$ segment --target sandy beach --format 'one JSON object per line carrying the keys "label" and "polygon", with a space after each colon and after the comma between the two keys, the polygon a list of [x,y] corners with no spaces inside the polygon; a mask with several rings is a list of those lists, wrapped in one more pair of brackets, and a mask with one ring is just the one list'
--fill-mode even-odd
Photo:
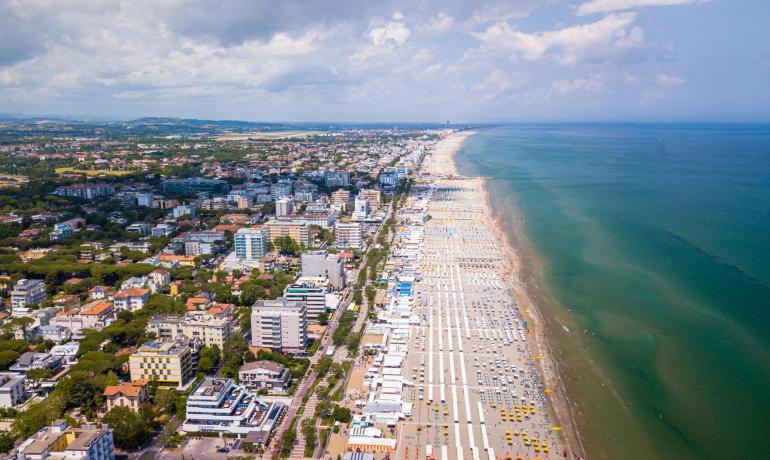
{"label": "sandy beach", "polygon": [[[482,218],[487,221],[500,242],[507,257],[508,268],[506,279],[512,290],[512,295],[519,307],[521,314],[528,322],[530,329],[527,338],[532,354],[535,358],[534,364],[542,375],[549,412],[552,418],[552,426],[561,428],[555,432],[571,454],[572,459],[584,455],[584,450],[577,426],[574,408],[564,390],[556,363],[553,359],[550,347],[546,338],[540,310],[530,294],[522,276],[523,262],[520,253],[512,243],[510,238],[503,232],[500,219],[495,217],[489,202],[486,180],[482,178],[480,190],[484,216]],[[473,130],[450,134],[439,142],[426,162],[425,170],[432,175],[459,176],[454,157],[468,137],[475,135]]]}

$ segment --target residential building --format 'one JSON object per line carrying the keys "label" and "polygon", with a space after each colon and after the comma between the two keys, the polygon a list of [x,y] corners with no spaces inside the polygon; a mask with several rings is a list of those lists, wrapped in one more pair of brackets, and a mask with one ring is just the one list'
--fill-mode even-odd
{"label": "residential building", "polygon": [[171,386],[180,389],[185,388],[194,377],[193,351],[187,344],[177,341],[169,341],[167,342],[146,342],[134,353],[129,358],[129,367],[132,380],[149,380],[163,386]]}
{"label": "residential building", "polygon": [[60,312],[50,320],[50,324],[56,326],[68,329],[73,335],[80,336],[84,329],[93,329],[99,331],[113,323],[116,318],[116,311],[113,302],[104,300],[96,300],[80,308],[74,308]]}
{"label": "residential building", "polygon": [[358,196],[368,201],[370,209],[374,211],[378,210],[381,205],[381,191],[376,189],[366,189],[359,192]]}
{"label": "residential building", "polygon": [[343,189],[339,189],[331,194],[331,203],[337,205],[346,205],[350,200],[350,191]]}
{"label": "residential building", "polygon": [[286,288],[283,294],[284,298],[289,302],[293,301],[305,304],[308,320],[317,321],[319,315],[326,311],[326,295],[329,290],[328,288],[329,282],[326,277],[310,277],[302,276]]}
{"label": "residential building", "polygon": [[154,197],[152,193],[136,193],[136,204],[139,206],[149,207],[153,207],[153,201]]}
{"label": "residential building", "polygon": [[25,398],[24,388],[25,376],[14,373],[8,373],[4,372],[0,374],[0,407],[5,408],[11,408],[22,402]]}
{"label": "residential building", "polygon": [[277,183],[271,184],[270,189],[270,195],[273,200],[283,197],[288,197],[292,195],[292,183],[285,183],[279,182]]}
{"label": "residential building", "polygon": [[184,338],[200,342],[201,345],[208,346],[217,345],[220,349],[224,349],[224,344],[230,335],[232,328],[232,320],[226,316],[216,316],[203,312],[189,312],[183,316],[161,315],[155,315],[151,317],[147,325],[147,331],[155,333],[160,340],[176,340]]}
{"label": "residential building", "polygon": [[54,193],[60,196],[64,196],[73,197],[81,199],[91,200],[99,198],[111,196],[115,193],[115,189],[114,185],[106,183],[96,183],[94,184],[80,184],[57,187]]}
{"label": "residential building", "polygon": [[29,306],[38,304],[47,298],[46,289],[44,281],[36,279],[28,279],[24,278],[17,281],[14,285],[11,295],[11,303],[12,309],[23,308]]}
{"label": "residential building", "polygon": [[350,186],[350,173],[343,171],[325,171],[325,185],[328,187],[345,187]]}
{"label": "residential building", "polygon": [[50,325],[40,326],[39,328],[39,332],[43,340],[51,341],[58,344],[68,341],[72,335],[72,331],[67,327],[56,324],[48,324]]}
{"label": "residential building", "polygon": [[251,261],[258,260],[264,258],[267,253],[268,233],[264,228],[241,228],[234,234],[235,253],[238,258]]}
{"label": "residential building", "polygon": [[307,222],[296,220],[271,220],[266,223],[263,228],[267,230],[270,241],[272,242],[281,237],[289,236],[296,242],[299,244],[303,244],[307,247],[312,246],[310,227]]}
{"label": "residential building", "polygon": [[326,277],[329,281],[330,285],[333,289],[340,290],[345,287],[344,265],[340,257],[336,254],[328,254],[326,251],[321,250],[317,251],[308,251],[302,254],[301,259],[301,270],[302,276],[315,277]]}
{"label": "residential building", "polygon": [[142,222],[138,222],[130,225],[125,228],[125,231],[129,233],[135,233],[141,236],[146,236],[150,235],[150,227],[148,223]]}
{"label": "residential building", "polygon": [[336,236],[335,245],[340,248],[349,249],[362,249],[361,223],[357,222],[342,222],[338,221],[335,225],[335,232]]}
{"label": "residential building", "polygon": [[159,237],[166,236],[172,234],[174,230],[174,226],[165,223],[161,223],[151,228],[151,237]]}
{"label": "residential building", "polygon": [[254,391],[265,390],[271,393],[285,394],[289,388],[291,381],[291,375],[287,368],[278,363],[271,361],[262,360],[245,363],[239,370],[239,383],[248,389]]}
{"label": "residential building", "polygon": [[195,206],[185,205],[180,205],[172,208],[172,214],[173,218],[178,219],[185,216],[188,216],[193,219],[196,217],[195,210]]}
{"label": "residential building", "polygon": [[133,288],[121,291],[114,296],[114,305],[116,309],[121,310],[135,311],[141,309],[149,300],[150,294],[150,290],[145,288]]}
{"label": "residential building", "polygon": [[186,411],[186,418],[181,429],[187,432],[216,432],[234,434],[240,436],[252,432],[262,432],[268,434],[273,431],[285,407],[281,402],[267,402],[250,393],[247,389],[234,383],[231,379],[207,377],[192,391],[187,400]]}
{"label": "residential building", "polygon": [[149,398],[148,387],[148,380],[136,380],[132,382],[123,382],[117,385],[106,386],[103,393],[106,403],[107,411],[111,410],[115,407],[126,407],[135,412],[138,412],[141,405],[145,403]]}
{"label": "residential building", "polygon": [[105,424],[100,427],[86,424],[78,428],[68,426],[65,420],[55,420],[50,427],[43,428],[34,435],[27,439],[16,449],[17,455],[13,458],[17,460],[115,460],[113,433]]}
{"label": "residential building", "polygon": [[287,352],[300,352],[305,350],[307,339],[307,311],[304,303],[290,301],[281,297],[274,300],[263,300],[256,302],[252,309],[251,317],[252,343],[255,347]]}
{"label": "residential building", "polygon": [[281,217],[288,216],[292,214],[294,208],[292,199],[289,197],[282,197],[277,199],[275,203],[276,215],[277,217]]}
{"label": "residential building", "polygon": [[167,179],[162,182],[162,189],[164,194],[175,195],[194,195],[201,192],[215,194],[227,193],[230,188],[227,182],[216,179],[194,178],[187,178],[183,179]]}
{"label": "residential building", "polygon": [[391,168],[387,168],[380,173],[379,178],[379,183],[383,186],[393,187],[397,185],[398,181],[398,170]]}
{"label": "residential building", "polygon": [[62,368],[62,359],[49,353],[24,352],[18,359],[9,369],[11,372],[23,373],[35,369],[50,369],[55,374]]}

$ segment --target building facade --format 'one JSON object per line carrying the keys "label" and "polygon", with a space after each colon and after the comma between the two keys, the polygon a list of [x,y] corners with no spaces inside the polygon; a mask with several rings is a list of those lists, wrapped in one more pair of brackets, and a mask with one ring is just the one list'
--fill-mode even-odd
{"label": "building facade", "polygon": [[240,259],[252,261],[264,258],[267,253],[268,237],[268,233],[265,229],[247,228],[242,228],[237,231],[234,236],[234,243],[236,256]]}
{"label": "building facade", "polygon": [[278,363],[271,361],[260,360],[252,362],[246,363],[239,369],[239,382],[248,389],[254,391],[264,390],[270,393],[275,393],[284,394],[288,391],[291,381],[291,375],[287,368]]}
{"label": "building facade", "polygon": [[24,383],[26,379],[24,375],[20,375],[15,373],[0,373],[0,407],[7,408],[13,407],[25,400]]}
{"label": "building facade", "polygon": [[307,251],[301,255],[301,270],[302,276],[315,277],[326,277],[329,281],[330,287],[337,290],[341,290],[345,287],[344,264],[338,255],[334,254],[328,254],[327,251],[319,250],[321,251]]}
{"label": "building facade", "polygon": [[264,228],[268,231],[268,236],[271,242],[275,242],[278,238],[287,236],[291,237],[294,241],[307,247],[312,246],[310,226],[307,222],[296,220],[271,220],[264,225]]}
{"label": "building facade", "polygon": [[185,338],[196,341],[205,346],[217,345],[222,350],[225,342],[229,338],[232,328],[232,323],[229,317],[217,317],[201,312],[189,312],[183,316],[158,315],[152,316],[147,325],[147,331],[154,333],[159,340],[172,341]]}
{"label": "building facade", "polygon": [[256,302],[252,308],[251,319],[252,345],[256,347],[291,353],[301,352],[305,350],[307,342],[307,312],[305,304],[301,302],[291,302],[284,298],[278,298],[274,300],[263,300]]}
{"label": "building facade", "polygon": [[337,247],[347,249],[361,249],[363,245],[361,231],[361,224],[357,222],[337,222],[335,226],[335,231],[336,235],[335,244]]}
{"label": "building facade", "polygon": [[314,277],[302,276],[286,288],[283,295],[287,301],[292,302],[304,303],[306,307],[307,317],[309,321],[317,321],[320,314],[326,311],[326,295],[328,291],[329,282],[326,277]]}
{"label": "building facade", "polygon": [[147,342],[129,357],[129,367],[132,380],[148,380],[157,383],[162,386],[169,386],[183,389],[194,377],[193,351],[187,345],[180,342]]}
{"label": "building facade", "polygon": [[11,301],[12,309],[23,308],[31,305],[35,305],[41,302],[47,298],[46,289],[44,281],[35,279],[19,279],[14,285],[11,295]]}

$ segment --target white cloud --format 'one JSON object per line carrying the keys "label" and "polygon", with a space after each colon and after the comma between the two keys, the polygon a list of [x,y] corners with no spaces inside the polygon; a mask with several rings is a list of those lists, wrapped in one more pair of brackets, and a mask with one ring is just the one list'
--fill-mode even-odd
{"label": "white cloud", "polygon": [[703,3],[703,0],[591,0],[581,4],[577,7],[576,14],[580,16],[601,13],[607,13],[632,9],[636,9],[641,7],[654,6],[669,6],[686,5],[698,3]]}
{"label": "white cloud", "polygon": [[658,83],[664,86],[677,86],[685,84],[687,80],[683,78],[675,76],[670,76],[663,73],[657,75],[656,79]]}
{"label": "white cloud", "polygon": [[482,32],[472,34],[488,46],[498,49],[510,51],[530,61],[542,59],[550,50],[558,50],[559,60],[564,65],[573,65],[582,57],[597,59],[606,58],[619,50],[642,46],[644,38],[643,31],[640,27],[634,27],[629,35],[625,30],[636,20],[636,13],[626,12],[627,13],[611,14],[595,22],[545,32],[525,33],[512,28],[507,22],[498,22]]}
{"label": "white cloud", "polygon": [[372,43],[377,46],[392,44],[395,44],[399,46],[403,45],[408,39],[410,35],[410,30],[401,21],[390,21],[381,27],[373,28],[369,33],[369,37]]}
{"label": "white cloud", "polygon": [[450,16],[443,12],[440,12],[435,18],[431,19],[428,25],[430,29],[436,32],[443,32],[448,30],[454,25],[454,20],[452,16]]}

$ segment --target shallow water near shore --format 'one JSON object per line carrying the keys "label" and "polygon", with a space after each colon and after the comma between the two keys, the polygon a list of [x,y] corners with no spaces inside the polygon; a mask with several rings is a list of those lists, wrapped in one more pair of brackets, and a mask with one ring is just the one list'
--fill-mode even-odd
{"label": "shallow water near shore", "polygon": [[516,125],[481,130],[467,140],[454,159],[461,174],[489,176],[488,189],[493,211],[500,216],[524,258],[528,287],[541,308],[550,342],[570,396],[578,405],[580,431],[590,458],[770,458],[770,214],[770,125]]}

